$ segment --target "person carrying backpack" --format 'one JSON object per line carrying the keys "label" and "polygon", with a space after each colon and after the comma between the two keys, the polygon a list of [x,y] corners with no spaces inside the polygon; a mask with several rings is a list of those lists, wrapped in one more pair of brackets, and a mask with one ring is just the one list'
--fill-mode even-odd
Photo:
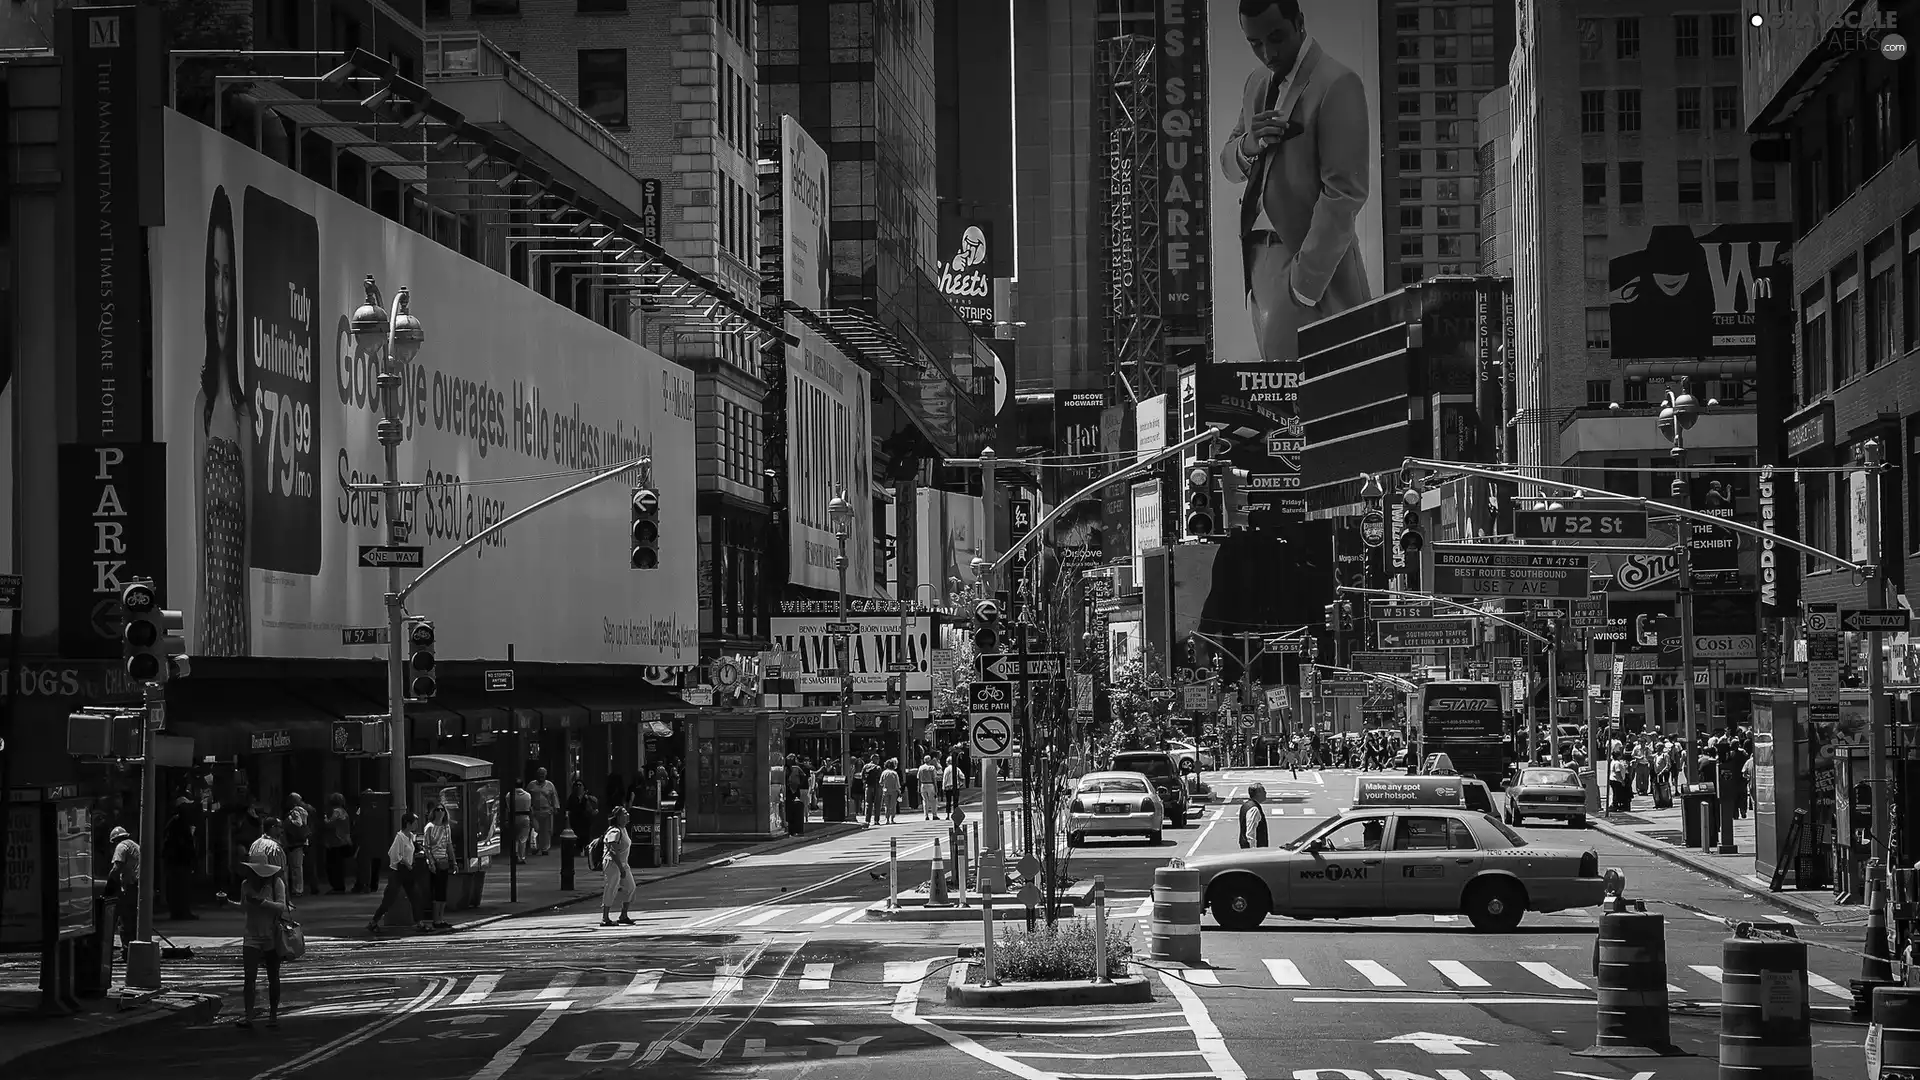
{"label": "person carrying backpack", "polygon": [[[628,816],[626,807],[614,807],[609,816],[609,826],[597,842],[597,850],[589,849],[589,865],[598,858],[603,876],[602,918],[600,926],[635,925],[628,910],[637,886],[629,864],[632,840],[627,828]],[[620,906],[620,915],[616,922],[609,913],[617,896]]]}

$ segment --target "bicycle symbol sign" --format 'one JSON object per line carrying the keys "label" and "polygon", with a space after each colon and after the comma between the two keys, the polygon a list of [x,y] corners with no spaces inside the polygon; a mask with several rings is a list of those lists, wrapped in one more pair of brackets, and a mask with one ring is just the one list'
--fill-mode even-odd
{"label": "bicycle symbol sign", "polygon": [[1007,713],[970,713],[970,744],[974,756],[982,758],[995,758],[1009,756],[1012,752],[1011,718]]}

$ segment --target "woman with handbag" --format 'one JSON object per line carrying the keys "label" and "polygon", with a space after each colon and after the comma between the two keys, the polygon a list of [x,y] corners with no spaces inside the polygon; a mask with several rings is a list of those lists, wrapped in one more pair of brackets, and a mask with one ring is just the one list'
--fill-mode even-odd
{"label": "woman with handbag", "polygon": [[453,857],[452,850],[452,833],[448,808],[444,805],[436,805],[430,812],[424,835],[426,854],[429,871],[429,889],[431,909],[431,929],[451,929],[451,924],[444,919]]}
{"label": "woman with handbag", "polygon": [[287,897],[280,866],[264,861],[250,861],[244,864],[250,879],[241,886],[246,923],[242,944],[244,1013],[235,1026],[250,1029],[255,1014],[256,984],[259,970],[264,964],[268,977],[268,1028],[278,1027],[277,1013],[281,995],[281,963],[286,958],[288,933],[300,934],[297,926],[289,927],[286,921]]}

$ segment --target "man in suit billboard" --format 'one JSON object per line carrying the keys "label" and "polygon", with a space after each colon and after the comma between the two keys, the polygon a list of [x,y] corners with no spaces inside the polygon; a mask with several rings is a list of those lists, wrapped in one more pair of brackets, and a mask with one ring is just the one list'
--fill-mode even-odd
{"label": "man in suit billboard", "polygon": [[1261,359],[1268,361],[1296,361],[1298,327],[1362,303],[1372,295],[1356,234],[1356,219],[1368,199],[1372,147],[1367,98],[1361,77],[1330,55],[1308,33],[1298,0],[1239,0],[1240,26],[1261,67],[1250,74],[1244,87],[1238,119],[1220,153],[1224,178],[1245,184],[1239,223],[1249,311]]}

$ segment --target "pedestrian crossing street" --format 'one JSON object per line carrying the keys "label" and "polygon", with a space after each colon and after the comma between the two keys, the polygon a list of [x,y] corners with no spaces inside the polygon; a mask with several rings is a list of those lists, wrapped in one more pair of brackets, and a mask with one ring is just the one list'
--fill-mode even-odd
{"label": "pedestrian crossing street", "polygon": [[[1354,958],[1307,960],[1267,958],[1256,961],[1260,968],[1177,967],[1177,977],[1195,987],[1264,990],[1279,988],[1302,990],[1448,992],[1474,991],[1562,996],[1578,992],[1592,993],[1595,983],[1583,964],[1495,959],[1411,959],[1388,961]],[[1669,964],[1668,993],[1679,997],[1718,1000],[1723,970],[1718,966]],[[1851,1001],[1849,988],[1818,973],[1808,972],[1809,990],[1835,1000]]]}
{"label": "pedestrian crossing street", "polygon": [[[457,974],[424,1009],[425,1014],[513,1009],[542,1009],[564,1001],[572,1013],[670,1011],[699,1005],[769,1007],[892,1006],[901,987],[932,977],[943,978],[945,965],[937,958],[892,961],[814,962],[798,959],[762,960],[749,966],[709,961],[673,961],[661,966],[622,972],[602,968],[545,970],[527,969]],[[413,995],[396,989],[390,992],[359,991],[300,1003],[284,1012],[288,1019],[387,1015],[401,997]]]}

